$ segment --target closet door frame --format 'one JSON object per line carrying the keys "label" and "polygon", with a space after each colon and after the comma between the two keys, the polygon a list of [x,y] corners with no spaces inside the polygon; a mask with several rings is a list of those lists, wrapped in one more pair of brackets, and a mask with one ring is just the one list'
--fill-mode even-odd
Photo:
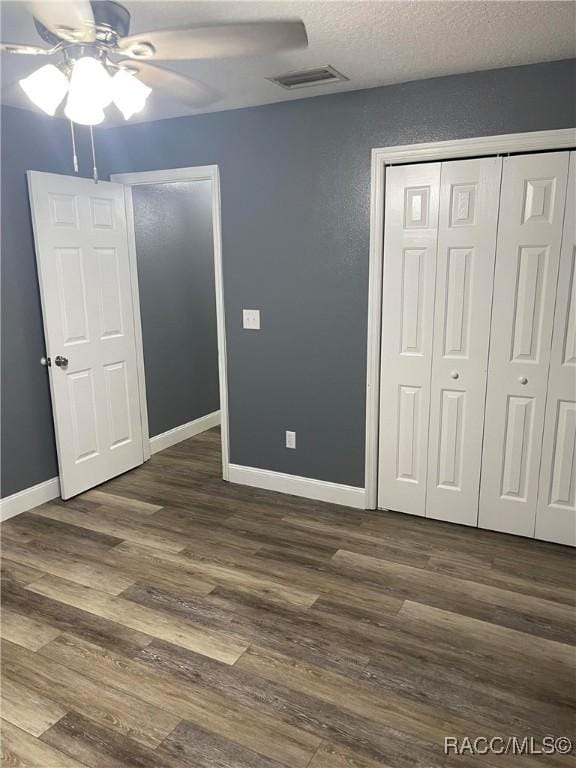
{"label": "closet door frame", "polygon": [[366,398],[365,487],[367,509],[377,509],[379,433],[380,351],[382,328],[382,297],[385,193],[386,167],[391,165],[438,161],[554,150],[568,150],[576,148],[576,128],[512,134],[378,148],[372,149],[371,175],[370,247]]}

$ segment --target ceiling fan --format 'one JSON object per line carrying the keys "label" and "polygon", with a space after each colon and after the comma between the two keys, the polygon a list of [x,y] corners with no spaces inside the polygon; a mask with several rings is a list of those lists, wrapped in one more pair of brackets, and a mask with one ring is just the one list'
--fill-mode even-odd
{"label": "ceiling fan", "polygon": [[66,96],[65,115],[74,122],[94,126],[104,119],[104,109],[113,101],[127,119],[142,109],[152,89],[158,89],[165,94],[194,108],[203,107],[217,100],[219,95],[206,84],[192,78],[157,66],[153,61],[188,60],[247,56],[307,47],[306,28],[301,20],[268,20],[183,27],[151,31],[129,36],[130,13],[124,6],[110,0],[32,0],[25,3],[32,16],[39,35],[50,47],[0,42],[0,49],[12,54],[59,56],[58,64],[47,64],[19,82],[32,101],[50,115],[54,115]]}

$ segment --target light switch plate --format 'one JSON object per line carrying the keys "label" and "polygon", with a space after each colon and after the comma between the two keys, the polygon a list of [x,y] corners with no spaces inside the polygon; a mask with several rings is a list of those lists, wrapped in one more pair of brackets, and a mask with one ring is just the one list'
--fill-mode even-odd
{"label": "light switch plate", "polygon": [[260,330],[260,310],[256,309],[243,309],[243,328],[245,329]]}
{"label": "light switch plate", "polygon": [[286,448],[295,449],[296,447],[296,433],[293,431],[289,431],[287,430],[285,434],[285,442]]}

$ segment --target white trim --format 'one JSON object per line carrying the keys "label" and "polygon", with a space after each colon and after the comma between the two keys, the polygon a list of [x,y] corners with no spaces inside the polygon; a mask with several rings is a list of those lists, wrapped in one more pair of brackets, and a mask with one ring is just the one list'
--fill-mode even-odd
{"label": "white trim", "polygon": [[373,154],[386,165],[456,159],[486,155],[495,155],[513,153],[526,153],[547,150],[572,149],[576,144],[576,128],[510,134],[398,146],[373,149]]}
{"label": "white trim", "polygon": [[6,497],[0,500],[0,521],[4,521],[54,499],[60,497],[60,487],[59,478],[56,477]]}
{"label": "white trim", "polygon": [[146,385],[140,305],[140,300],[138,280],[137,261],[132,192],[130,186],[124,185],[124,196],[127,225],[129,262],[135,337],[136,341],[136,362],[140,404],[140,414],[143,456],[144,462],[151,457],[149,434],[149,427],[147,405]]}
{"label": "white trim", "polygon": [[158,184],[184,181],[205,180],[212,180],[218,169],[218,165],[207,165],[205,166],[197,166],[172,168],[150,171],[145,171],[111,174],[110,179],[129,186],[145,184]]}
{"label": "white trim", "polygon": [[278,472],[231,464],[229,478],[230,482],[292,495],[361,509],[365,508],[366,493],[364,488],[350,486],[296,476]]}
{"label": "white trim", "polygon": [[151,453],[155,454],[180,442],[219,425],[221,421],[220,415],[220,411],[216,411],[152,437],[149,441],[149,448]]}
{"label": "white trim", "polygon": [[[214,258],[219,374],[220,411],[221,415],[222,465],[223,479],[228,481],[229,469],[228,390],[227,385],[227,362],[225,326],[221,230],[221,200],[219,170],[217,165],[179,168],[111,175],[111,180],[130,187],[138,184],[165,183],[179,181],[212,180],[212,211],[214,246]],[[131,190],[126,196],[127,202],[127,211],[130,215],[128,225],[131,230],[130,239],[130,248],[133,249],[134,269],[136,269],[136,259],[134,223],[132,212]],[[141,413],[141,418],[146,420],[145,403]]]}
{"label": "white trim", "polygon": [[540,151],[573,149],[576,145],[576,128],[564,129],[522,133],[378,148],[372,149],[371,168],[371,201],[370,234],[367,359],[365,478],[366,509],[377,508],[377,480],[380,360],[384,213],[385,195],[385,165],[446,160],[513,153],[527,153]]}
{"label": "white trim", "polygon": [[[365,508],[366,493],[364,488],[355,487],[238,465],[229,464],[229,478],[230,482],[325,502],[361,509]],[[60,496],[59,478],[56,477],[7,497],[0,499],[0,522],[39,506]],[[149,439],[150,453],[155,454],[193,436],[216,426],[220,423],[220,410],[204,416]]]}
{"label": "white trim", "polygon": [[368,309],[367,356],[366,409],[365,444],[365,473],[366,507],[374,510],[377,505],[377,472],[379,417],[380,351],[380,343],[382,299],[383,241],[384,213],[385,168],[383,163],[377,162],[373,151],[372,158],[371,182],[369,282]]}
{"label": "white trim", "polygon": [[[49,480],[18,492],[10,496],[0,499],[0,522],[39,506],[44,503],[60,497],[60,487],[59,478],[55,477]],[[221,420],[220,411],[216,411],[162,433],[147,440],[147,449],[148,457],[180,442],[219,425]]]}

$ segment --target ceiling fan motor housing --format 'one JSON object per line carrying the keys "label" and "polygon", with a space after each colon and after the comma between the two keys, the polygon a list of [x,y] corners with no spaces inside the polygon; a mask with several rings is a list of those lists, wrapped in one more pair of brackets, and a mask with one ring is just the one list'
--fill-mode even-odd
{"label": "ceiling fan motor housing", "polygon": [[[128,34],[130,25],[130,13],[125,7],[111,0],[98,0],[91,3],[96,29],[96,39],[105,42],[111,42]],[[41,38],[54,47],[63,40],[44,26],[38,19],[34,18],[34,23]],[[65,32],[71,32],[66,28]]]}
{"label": "ceiling fan motor housing", "polygon": [[[72,121],[93,126],[105,118],[103,109],[92,108],[86,94],[100,93],[102,103],[109,104],[113,100],[122,112],[131,116],[142,109],[147,96],[152,89],[162,90],[171,98],[195,109],[212,104],[220,96],[215,90],[196,79],[144,60],[149,59],[168,61],[225,58],[243,56],[268,55],[272,52],[303,48],[308,45],[306,27],[300,19],[275,19],[204,24],[154,30],[130,36],[130,13],[124,6],[112,0],[69,0],[54,2],[47,0],[36,0],[28,2],[38,34],[50,47],[1,43],[2,49],[13,53],[51,56],[58,53],[61,60],[55,65],[46,65],[19,82],[32,102],[53,116],[67,93],[65,112]],[[51,80],[47,89],[55,99],[45,100],[46,72]],[[111,76],[114,83],[115,96],[111,97]],[[63,88],[61,99],[52,104]],[[104,83],[102,74],[110,76]],[[81,96],[73,95],[79,88]]]}

